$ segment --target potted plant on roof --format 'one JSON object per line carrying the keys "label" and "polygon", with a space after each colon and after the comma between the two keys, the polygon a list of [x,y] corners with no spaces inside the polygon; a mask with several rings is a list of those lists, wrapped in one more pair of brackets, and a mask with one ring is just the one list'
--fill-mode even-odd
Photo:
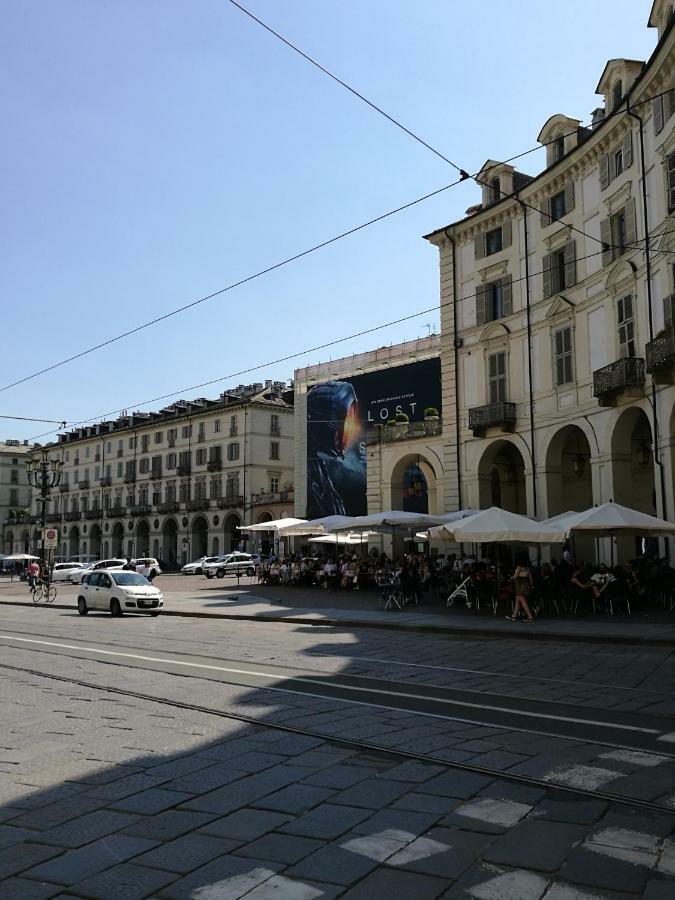
{"label": "potted plant on roof", "polygon": [[394,430],[397,437],[403,436],[407,431],[409,427],[409,418],[407,414],[400,412],[395,415],[394,422]]}
{"label": "potted plant on roof", "polygon": [[439,416],[438,409],[434,407],[427,407],[424,411],[424,416],[425,430],[427,434],[433,434],[437,432],[440,420]]}

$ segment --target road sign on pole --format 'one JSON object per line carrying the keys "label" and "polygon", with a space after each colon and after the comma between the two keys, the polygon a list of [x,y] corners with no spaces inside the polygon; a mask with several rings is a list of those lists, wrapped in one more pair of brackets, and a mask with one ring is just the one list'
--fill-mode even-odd
{"label": "road sign on pole", "polygon": [[52,528],[45,528],[43,531],[43,545],[46,550],[53,550],[57,549],[58,543],[58,529]]}

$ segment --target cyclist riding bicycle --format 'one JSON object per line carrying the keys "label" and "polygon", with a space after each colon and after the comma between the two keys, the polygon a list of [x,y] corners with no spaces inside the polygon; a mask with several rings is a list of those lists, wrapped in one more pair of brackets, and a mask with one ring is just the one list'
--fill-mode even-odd
{"label": "cyclist riding bicycle", "polygon": [[40,574],[40,567],[36,561],[32,561],[28,568],[28,580],[30,591],[34,595],[37,585],[38,578]]}

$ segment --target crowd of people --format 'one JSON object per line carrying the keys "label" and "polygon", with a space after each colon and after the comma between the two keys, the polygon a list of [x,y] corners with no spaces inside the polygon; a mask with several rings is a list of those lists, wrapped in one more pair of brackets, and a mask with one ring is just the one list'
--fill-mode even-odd
{"label": "crowd of people", "polygon": [[632,606],[645,606],[662,602],[670,608],[675,589],[675,571],[665,559],[645,556],[612,567],[574,561],[570,548],[566,546],[560,560],[532,564],[526,552],[517,554],[514,561],[501,560],[500,565],[489,559],[414,553],[406,554],[395,560],[373,551],[367,556],[344,554],[340,556],[305,556],[298,554],[280,560],[273,557],[259,569],[258,578],[262,583],[314,586],[327,591],[355,591],[378,590],[394,583],[399,585],[406,602],[418,602],[426,596],[448,600],[455,594],[469,606],[479,610],[482,606],[503,607],[509,619],[531,622],[540,614],[579,613],[613,611],[615,606],[630,613]]}

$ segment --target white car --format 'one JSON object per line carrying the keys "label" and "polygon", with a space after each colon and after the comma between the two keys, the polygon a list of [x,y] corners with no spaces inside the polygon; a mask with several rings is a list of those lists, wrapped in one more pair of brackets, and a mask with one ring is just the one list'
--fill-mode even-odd
{"label": "white car", "polygon": [[111,559],[98,561],[90,564],[79,571],[72,574],[69,580],[73,583],[77,584],[82,583],[84,579],[89,573],[102,569],[118,570],[123,568],[127,563],[126,559],[119,558]]}
{"label": "white car", "polygon": [[163,573],[156,558],[139,558],[131,560],[131,564],[135,570],[146,577],[152,579]]}
{"label": "white car", "polygon": [[193,575],[202,574],[204,564],[214,562],[222,558],[218,556],[205,556],[193,562],[189,563],[182,567],[181,574],[186,575]]}
{"label": "white car", "polygon": [[126,612],[146,612],[151,616],[157,616],[163,607],[164,601],[162,592],[151,584],[143,575],[127,570],[112,570],[98,569],[85,574],[77,601],[78,613],[83,617],[90,611],[105,611],[116,617],[122,616]]}
{"label": "white car", "polygon": [[203,569],[204,575],[208,578],[222,578],[226,575],[242,575],[253,576],[261,561],[258,555],[250,554],[239,552],[234,552],[224,556],[220,557],[212,563],[204,564]]}
{"label": "white car", "polygon": [[82,572],[85,567],[83,563],[75,562],[63,562],[54,564],[51,575],[51,582],[62,582],[71,581],[71,577],[77,576],[79,572],[80,578]]}

